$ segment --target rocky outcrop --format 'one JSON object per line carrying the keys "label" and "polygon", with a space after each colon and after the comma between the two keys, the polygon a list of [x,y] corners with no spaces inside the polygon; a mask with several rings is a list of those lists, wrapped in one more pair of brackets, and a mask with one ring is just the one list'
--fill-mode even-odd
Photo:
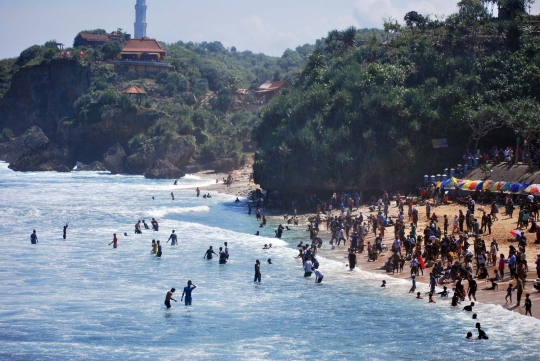
{"label": "rocky outcrop", "polygon": [[49,171],[64,170],[67,168],[70,172],[72,167],[67,166],[66,164],[73,164],[75,163],[70,157],[68,150],[66,146],[58,146],[50,142],[42,146],[34,149],[23,154],[14,162],[10,163],[9,168],[15,171]]}
{"label": "rocky outcrop", "polygon": [[54,170],[57,172],[61,172],[66,173],[71,172],[71,169],[65,165],[59,165],[61,166],[57,166]]}
{"label": "rocky outcrop", "polygon": [[10,163],[15,161],[24,154],[41,147],[50,142],[48,138],[39,127],[33,126],[22,135],[6,143],[0,144],[0,159]]}
{"label": "rocky outcrop", "polygon": [[9,127],[18,135],[34,125],[40,127],[50,139],[54,136],[61,119],[73,115],[73,104],[79,97],[87,91],[89,84],[89,68],[72,59],[55,59],[44,61],[38,65],[22,67],[13,75],[9,89],[0,100],[0,128]]}
{"label": "rocky outcrop", "polygon": [[91,171],[95,172],[102,171],[107,171],[107,169],[104,164],[98,161],[95,161],[87,165],[83,164],[78,164],[77,167],[77,171]]}
{"label": "rocky outcrop", "polygon": [[168,162],[178,168],[182,167],[188,163],[195,150],[195,143],[193,137],[187,136],[177,136],[172,139],[162,136],[160,137],[155,137],[149,140],[132,155],[127,158],[125,171],[132,174],[141,174],[152,168],[158,160],[163,160]]}
{"label": "rocky outcrop", "polygon": [[167,160],[158,160],[151,169],[144,173],[144,178],[155,179],[176,179],[186,176],[183,172]]}
{"label": "rocky outcrop", "polygon": [[124,171],[124,167],[125,161],[127,156],[122,146],[118,143],[113,146],[109,148],[103,156],[103,163],[108,170],[113,174],[119,174]]}
{"label": "rocky outcrop", "polygon": [[236,163],[234,159],[230,158],[223,158],[210,163],[205,165],[204,166],[205,169],[210,169],[214,170],[215,173],[226,173],[230,172],[234,170],[236,166]]}

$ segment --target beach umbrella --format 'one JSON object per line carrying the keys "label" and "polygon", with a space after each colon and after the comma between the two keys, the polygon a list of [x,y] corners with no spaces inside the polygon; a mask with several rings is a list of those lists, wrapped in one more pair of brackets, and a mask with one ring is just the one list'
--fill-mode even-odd
{"label": "beach umbrella", "polygon": [[488,181],[484,181],[482,190],[488,190],[490,186],[491,187],[494,183],[494,182],[490,180],[486,180]]}
{"label": "beach umbrella", "polygon": [[478,181],[476,186],[475,189],[476,190],[482,190],[483,188],[483,186],[484,182],[482,181]]}
{"label": "beach umbrella", "polygon": [[441,187],[442,188],[455,188],[460,182],[459,180],[454,177],[452,177],[442,182]]}
{"label": "beach umbrella", "polygon": [[[467,181],[466,184],[460,189],[469,190],[476,190],[479,185],[479,183],[483,183],[480,181]],[[480,184],[480,188],[481,190],[481,186]]]}
{"label": "beach umbrella", "polygon": [[500,182],[494,182],[488,189],[493,192],[496,192],[501,190],[502,188],[506,183],[507,182],[498,181]]}
{"label": "beach umbrella", "polygon": [[468,180],[463,180],[458,184],[458,188],[461,189],[465,190],[468,189],[469,186],[472,181]]}
{"label": "beach umbrella", "polygon": [[529,184],[525,184],[515,183],[510,187],[510,191],[516,193],[521,192],[529,186]]}
{"label": "beach umbrella", "polygon": [[440,181],[436,183],[436,187],[439,188],[440,188],[442,183],[444,182]]}
{"label": "beach umbrella", "polygon": [[517,234],[521,235],[521,231],[519,230],[511,230],[510,233],[513,237],[516,237]]}
{"label": "beach umbrella", "polygon": [[509,191],[511,187],[513,184],[512,182],[508,182],[506,183],[502,186],[500,190],[505,191]]}
{"label": "beach umbrella", "polygon": [[536,194],[536,195],[540,194],[540,185],[538,184],[532,184],[523,191],[530,194]]}

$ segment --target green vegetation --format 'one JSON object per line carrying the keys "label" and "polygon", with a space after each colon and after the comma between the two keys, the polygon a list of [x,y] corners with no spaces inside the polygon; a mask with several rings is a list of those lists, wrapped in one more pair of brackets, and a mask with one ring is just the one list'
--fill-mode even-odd
{"label": "green vegetation", "polygon": [[[359,47],[354,29],[331,32],[321,47],[311,54],[289,93],[276,99],[262,111],[262,121],[253,134],[260,147],[254,168],[256,178],[265,188],[291,190],[329,190],[340,188],[380,189],[384,183],[387,187],[404,187],[414,184],[426,172],[448,165],[465,149],[476,149],[483,142],[515,144],[515,135],[520,135],[531,148],[540,135],[538,123],[540,116],[540,17],[526,15],[524,0],[487,1],[465,0],[459,2],[459,11],[443,20],[430,18],[411,11],[405,17],[405,27],[390,19],[384,25],[390,41],[382,44],[374,39]],[[441,150],[432,148],[431,139],[448,138],[451,148]],[[490,11],[493,1],[500,6],[499,16],[495,17]]]}

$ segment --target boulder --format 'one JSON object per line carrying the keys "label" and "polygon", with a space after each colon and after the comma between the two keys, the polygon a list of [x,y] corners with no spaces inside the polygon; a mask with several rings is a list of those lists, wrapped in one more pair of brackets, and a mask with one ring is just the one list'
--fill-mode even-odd
{"label": "boulder", "polygon": [[155,179],[177,179],[185,176],[185,174],[181,171],[173,164],[166,160],[158,160],[151,169],[144,173],[144,178]]}
{"label": "boulder", "polygon": [[38,126],[33,126],[20,136],[4,144],[0,148],[0,159],[10,163],[15,162],[18,158],[24,154],[41,147],[49,143],[49,139]]}
{"label": "boulder", "polygon": [[140,174],[152,169],[158,160],[165,160],[178,168],[182,167],[188,163],[195,150],[195,146],[193,137],[185,136],[176,136],[172,138],[165,136],[159,136],[151,139],[137,149],[135,153],[128,157],[126,163],[126,172],[133,174]]}
{"label": "boulder", "polygon": [[65,166],[70,171],[69,167],[64,165],[71,163],[67,147],[58,146],[52,143],[48,143],[44,145],[27,152],[22,155],[14,162],[10,163],[9,168],[15,171],[55,171],[58,167]]}
{"label": "boulder", "polygon": [[109,170],[113,174],[118,174],[124,172],[124,166],[127,156],[122,146],[118,142],[114,146],[110,147],[107,151],[103,156],[103,163],[107,170]]}
{"label": "boulder", "polygon": [[66,173],[71,172],[71,169],[69,168],[65,165],[62,165],[55,167],[54,171],[58,172],[62,172]]}
{"label": "boulder", "polygon": [[100,171],[107,171],[107,169],[103,163],[96,161],[93,162],[87,165],[82,164],[76,169],[79,171],[91,171],[95,172]]}
{"label": "boulder", "polygon": [[230,158],[222,158],[224,159],[219,159],[204,166],[206,169],[210,169],[214,170],[215,173],[227,173],[234,170],[236,165],[236,163],[234,159]]}

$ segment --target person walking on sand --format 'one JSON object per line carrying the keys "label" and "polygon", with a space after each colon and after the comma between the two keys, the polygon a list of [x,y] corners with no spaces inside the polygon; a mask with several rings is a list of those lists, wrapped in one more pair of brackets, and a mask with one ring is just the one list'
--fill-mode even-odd
{"label": "person walking on sand", "polygon": [[528,293],[526,294],[525,305],[525,315],[529,314],[532,318],[531,308],[532,310],[532,301],[530,299],[530,294]]}
{"label": "person walking on sand", "polygon": [[175,288],[171,288],[171,290],[167,292],[165,301],[164,302],[164,303],[167,308],[167,309],[171,308],[171,304],[170,301],[172,300],[176,302],[178,301],[172,297],[175,291]]}
{"label": "person walking on sand", "polygon": [[261,282],[261,276],[260,265],[261,265],[259,260],[257,258],[255,265],[255,271],[254,282],[262,283]]}
{"label": "person walking on sand", "polygon": [[113,244],[113,248],[117,248],[118,244],[118,239],[116,235],[116,233],[114,233],[113,236],[113,240],[110,244],[109,242],[109,245]]}
{"label": "person walking on sand", "polygon": [[38,238],[36,232],[36,230],[33,230],[33,232],[30,237],[31,239],[31,244],[37,244],[38,242]]}
{"label": "person walking on sand", "polygon": [[67,233],[68,224],[67,222],[63,228],[63,237],[64,241],[66,239]]}
{"label": "person walking on sand", "polygon": [[505,304],[508,304],[508,298],[510,299],[510,303],[512,303],[512,292],[514,289],[512,284],[511,283],[507,286],[509,287],[506,289],[507,294],[506,292],[505,301],[506,301]]}
{"label": "person walking on sand", "polygon": [[192,292],[196,287],[192,282],[191,280],[188,280],[187,285],[188,286],[184,287],[183,293],[181,297],[181,302],[184,298],[185,295],[185,306],[192,305],[192,299],[191,294]]}

